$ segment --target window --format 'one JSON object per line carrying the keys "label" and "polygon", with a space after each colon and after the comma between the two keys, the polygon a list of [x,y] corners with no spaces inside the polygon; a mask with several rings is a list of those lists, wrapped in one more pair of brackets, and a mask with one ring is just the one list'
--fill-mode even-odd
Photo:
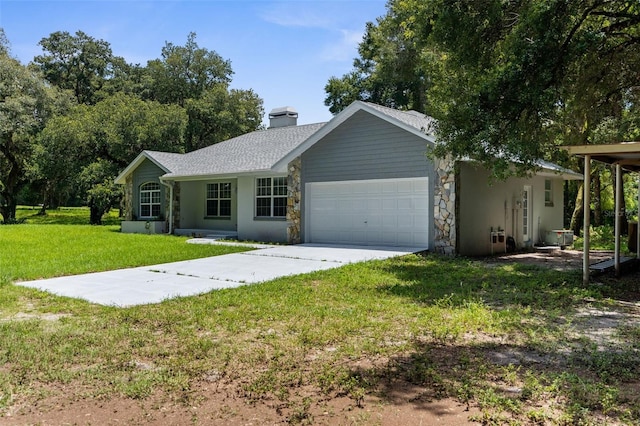
{"label": "window", "polygon": [[522,227],[523,241],[529,241],[532,235],[531,222],[531,186],[524,186],[522,197]]}
{"label": "window", "polygon": [[140,186],[140,217],[143,218],[159,217],[161,212],[161,206],[160,202],[161,196],[160,187],[160,183],[149,182]]}
{"label": "window", "polygon": [[215,183],[207,184],[206,197],[206,217],[231,217],[231,183],[226,182],[224,183]]}
{"label": "window", "polygon": [[273,178],[260,178],[256,179],[256,217],[286,217],[287,201],[287,177],[275,177]]}
{"label": "window", "polygon": [[544,194],[545,198],[545,206],[553,206],[553,189],[552,180],[550,179],[545,179],[545,190]]}

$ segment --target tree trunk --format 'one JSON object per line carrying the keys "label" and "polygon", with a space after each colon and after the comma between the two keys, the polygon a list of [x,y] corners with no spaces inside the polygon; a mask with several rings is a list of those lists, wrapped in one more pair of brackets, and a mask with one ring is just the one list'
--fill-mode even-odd
{"label": "tree trunk", "polygon": [[3,218],[4,223],[15,223],[16,219],[17,202],[16,198],[6,192],[2,194],[2,198],[3,202],[0,205],[0,214]]}
{"label": "tree trunk", "polygon": [[47,211],[48,197],[48,185],[45,184],[44,187],[42,195],[42,205],[38,213],[38,215],[40,215],[44,216],[47,214],[46,209]]}
{"label": "tree trunk", "polygon": [[570,225],[570,229],[573,230],[575,236],[579,236],[583,223],[583,200],[584,184],[582,181],[577,192],[575,203],[575,207],[572,215]]}
{"label": "tree trunk", "polygon": [[[622,185],[620,194],[617,193],[616,170],[616,166],[612,166],[611,172],[613,185],[614,201],[619,197],[620,205],[620,227],[621,235],[626,235],[628,232],[628,221],[626,215],[626,204],[624,194],[624,173],[625,172],[621,173]],[[614,208],[614,220],[615,218],[615,206]],[[614,225],[615,227],[615,220]]]}
{"label": "tree trunk", "polygon": [[0,152],[5,158],[8,164],[7,171],[4,176],[0,176],[3,180],[0,193],[0,213],[3,217],[4,223],[14,223],[16,219],[17,199],[17,195],[24,184],[21,180],[23,175],[23,171],[18,160],[7,144],[0,143]]}
{"label": "tree trunk", "polygon": [[95,206],[91,206],[90,209],[90,224],[93,225],[102,225],[102,219],[103,213],[104,213],[102,209]]}
{"label": "tree trunk", "polygon": [[602,190],[601,178],[600,180],[601,175],[599,167],[594,167],[594,172],[592,176],[592,190],[593,218],[593,226],[600,226],[603,224],[602,211],[601,188]]}

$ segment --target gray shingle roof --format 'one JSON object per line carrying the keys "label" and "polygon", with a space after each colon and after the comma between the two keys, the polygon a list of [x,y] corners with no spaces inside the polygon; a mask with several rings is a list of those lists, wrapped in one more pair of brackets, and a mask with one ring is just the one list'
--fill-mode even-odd
{"label": "gray shingle roof", "polygon": [[435,119],[419,112],[413,110],[407,111],[402,111],[367,102],[362,102],[362,103],[379,112],[395,119],[424,133],[432,134],[435,128]]}
{"label": "gray shingle roof", "polygon": [[[178,154],[153,151],[145,151],[145,154],[167,170],[166,178],[173,178],[246,173],[271,170],[278,162],[284,158],[327,123],[317,123],[305,125],[282,127],[256,131],[243,135],[185,154]],[[430,133],[434,122],[432,118],[415,111],[401,111],[366,102],[355,102],[425,133]]]}
{"label": "gray shingle roof", "polygon": [[165,168],[169,172],[179,167],[180,164],[185,154],[172,153],[156,151],[145,150],[144,153],[154,161],[158,164]]}
{"label": "gray shingle roof", "polygon": [[201,176],[243,173],[271,169],[275,163],[304,141],[324,125],[323,123],[284,127],[256,131],[185,154],[170,154],[153,152],[150,154],[169,170],[165,178],[172,178],[190,176]]}

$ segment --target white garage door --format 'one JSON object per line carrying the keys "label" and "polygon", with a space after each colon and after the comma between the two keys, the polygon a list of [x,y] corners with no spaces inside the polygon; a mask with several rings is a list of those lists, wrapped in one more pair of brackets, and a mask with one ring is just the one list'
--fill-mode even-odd
{"label": "white garage door", "polygon": [[429,229],[429,187],[427,178],[413,178],[409,179],[391,179],[312,183],[305,184],[307,201],[306,210],[306,241],[316,243],[329,243],[428,247]]}

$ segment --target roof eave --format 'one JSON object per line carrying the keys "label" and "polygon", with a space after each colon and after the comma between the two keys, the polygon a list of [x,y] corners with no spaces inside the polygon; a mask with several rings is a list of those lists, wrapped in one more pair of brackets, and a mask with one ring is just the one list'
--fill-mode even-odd
{"label": "roof eave", "polygon": [[285,173],[286,171],[270,169],[258,169],[254,170],[230,173],[229,172],[223,173],[188,174],[167,174],[161,177],[161,180],[166,181],[178,181],[185,182],[194,181],[213,180],[235,178],[245,176],[268,175],[275,175]]}
{"label": "roof eave", "polygon": [[584,178],[582,175],[577,173],[570,170],[558,171],[551,169],[543,169],[535,174],[540,176],[551,177],[560,177],[564,180],[583,180]]}

